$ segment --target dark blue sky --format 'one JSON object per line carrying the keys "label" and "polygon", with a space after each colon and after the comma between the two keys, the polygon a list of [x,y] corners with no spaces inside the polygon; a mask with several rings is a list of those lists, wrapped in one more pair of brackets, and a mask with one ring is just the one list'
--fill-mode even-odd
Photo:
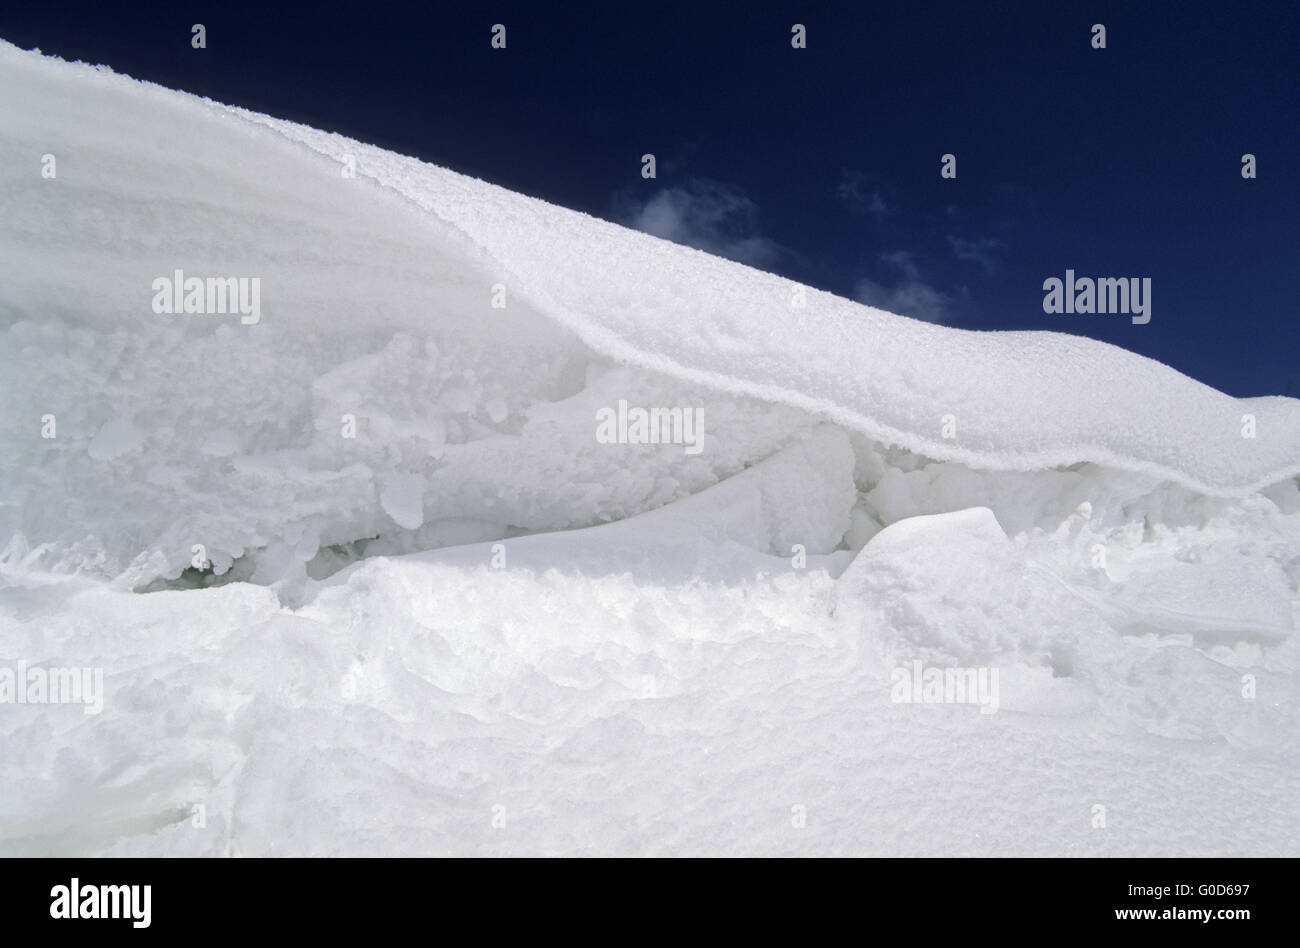
{"label": "dark blue sky", "polygon": [[[120,72],[355,137],[563,205],[695,243],[833,292],[973,330],[1043,328],[1090,335],[1150,356],[1234,395],[1300,393],[1300,334],[1296,330],[1300,240],[1300,5],[1293,3],[695,3],[536,3],[376,5],[168,4],[159,9],[100,4],[11,4],[0,13],[0,36],[17,45],[111,66]],[[1134,326],[1126,316],[1044,315],[1043,281],[1071,267],[1081,276],[1152,278],[1151,322]],[[657,155],[658,179],[642,180],[640,155]],[[208,49],[190,48],[190,25],[207,26]],[[939,177],[943,153],[957,155],[957,180]],[[808,49],[791,49],[790,26],[807,26]],[[1241,178],[1241,155],[1257,155],[1258,179]],[[507,49],[490,48],[490,27],[507,25]],[[1107,49],[1089,45],[1094,22],[1107,26]]]}

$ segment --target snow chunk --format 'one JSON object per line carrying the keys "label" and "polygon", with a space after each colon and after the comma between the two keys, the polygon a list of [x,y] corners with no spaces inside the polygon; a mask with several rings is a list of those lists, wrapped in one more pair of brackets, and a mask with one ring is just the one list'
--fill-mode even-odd
{"label": "snow chunk", "polygon": [[385,512],[401,527],[412,530],[420,527],[424,523],[423,500],[424,481],[420,476],[412,474],[394,473],[385,476],[380,495],[380,502]]}

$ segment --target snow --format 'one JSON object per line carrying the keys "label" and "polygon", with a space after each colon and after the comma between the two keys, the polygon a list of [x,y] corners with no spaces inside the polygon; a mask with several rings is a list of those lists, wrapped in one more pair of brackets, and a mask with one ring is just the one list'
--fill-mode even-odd
{"label": "snow", "polygon": [[384,510],[400,526],[409,530],[418,529],[423,523],[423,478],[415,474],[403,473],[393,473],[386,476],[380,495],[380,502]]}
{"label": "snow", "polygon": [[[1051,333],[969,333],[921,323],[811,290],[796,310],[788,281],[340,137],[0,45],[0,510],[0,662],[105,669],[104,710],[0,703],[0,852],[23,854],[468,854],[1297,855],[1300,664],[1294,632],[1300,579],[1300,401],[1230,398],[1152,361],[1093,341]],[[153,313],[151,282],[174,273],[260,279],[261,318]],[[620,404],[701,409],[703,446],[599,443],[596,413]],[[998,709],[892,701],[890,673],[913,666],[998,671]],[[39,176],[45,153],[57,157],[57,178]]]}
{"label": "snow", "polygon": [[105,423],[91,440],[87,448],[88,455],[95,461],[112,460],[139,449],[144,440],[140,432],[135,428],[130,419],[116,418]]}

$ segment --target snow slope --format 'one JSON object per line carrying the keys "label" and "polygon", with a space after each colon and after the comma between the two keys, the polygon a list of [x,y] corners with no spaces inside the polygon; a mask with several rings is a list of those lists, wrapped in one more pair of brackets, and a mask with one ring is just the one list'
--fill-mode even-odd
{"label": "snow slope", "polygon": [[[349,140],[0,44],[0,569],[0,661],[105,669],[105,710],[0,703],[0,851],[19,853],[466,853],[1297,854],[1297,614],[1300,573],[1300,401],[1230,398],[1147,359],[1096,342],[1052,333],[973,333],[935,327],[810,290],[798,309],[788,281]],[[176,272],[261,279],[261,317],[155,314],[151,283]],[[892,674],[915,663],[999,671],[999,710],[896,702]],[[704,448],[599,443],[595,418],[618,402],[699,411]],[[41,177],[42,155],[57,159],[57,178]]]}

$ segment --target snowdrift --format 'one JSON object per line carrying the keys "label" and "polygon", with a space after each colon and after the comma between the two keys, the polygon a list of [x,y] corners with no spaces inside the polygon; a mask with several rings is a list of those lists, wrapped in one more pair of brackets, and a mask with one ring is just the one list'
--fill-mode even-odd
{"label": "snowdrift", "polygon": [[[43,666],[105,669],[104,709],[0,705],[0,851],[16,853],[468,853],[1293,854],[1299,852],[1296,618],[1300,572],[1300,401],[1230,398],[1160,364],[1104,344],[1054,333],[973,333],[935,327],[811,290],[796,309],[790,282],[361,143],[0,44],[0,599],[0,656]],[[912,664],[999,670],[998,711],[891,699],[891,673]],[[597,415],[621,404],[699,412],[703,445],[601,443]],[[257,313],[158,313],[156,284],[184,276],[259,281]]]}
{"label": "snowdrift", "polygon": [[[0,50],[3,90],[0,316],[5,322],[4,533],[51,547],[43,560],[143,581],[179,573],[202,543],[219,570],[246,552],[284,544],[299,554],[453,518],[477,520],[479,533],[575,527],[613,520],[686,496],[774,451],[793,429],[822,419],[918,455],[982,470],[1035,471],[1089,462],[1163,479],[1209,496],[1244,496],[1300,473],[1300,402],[1277,398],[1234,400],[1144,358],[1089,340],[1052,333],[972,333],[939,328],[809,290],[806,308],[794,308],[788,281],[345,139],[4,46]],[[705,458],[589,451],[593,411],[622,397],[632,404],[710,404]],[[253,326],[234,316],[160,315],[152,309],[153,281],[176,274],[260,279],[262,308]],[[57,160],[57,178],[39,175],[46,153]],[[58,437],[39,438],[46,415],[54,415]],[[1256,417],[1256,438],[1241,437],[1245,413]],[[357,438],[343,437],[344,415],[356,417]],[[947,415],[956,437],[941,437]],[[491,306],[498,285],[506,308]]]}

